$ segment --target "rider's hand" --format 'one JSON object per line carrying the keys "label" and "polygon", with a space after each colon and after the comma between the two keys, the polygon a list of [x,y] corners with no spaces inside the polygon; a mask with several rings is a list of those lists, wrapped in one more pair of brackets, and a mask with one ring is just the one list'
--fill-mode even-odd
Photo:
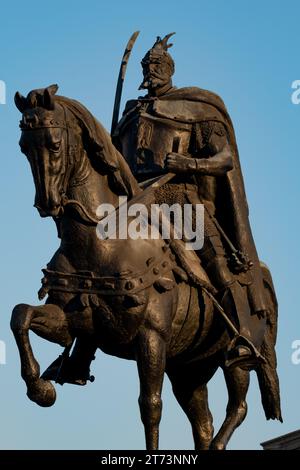
{"label": "rider's hand", "polygon": [[168,171],[176,173],[193,172],[196,168],[196,163],[194,159],[190,157],[187,157],[177,153],[169,153],[166,158],[165,165],[165,167]]}

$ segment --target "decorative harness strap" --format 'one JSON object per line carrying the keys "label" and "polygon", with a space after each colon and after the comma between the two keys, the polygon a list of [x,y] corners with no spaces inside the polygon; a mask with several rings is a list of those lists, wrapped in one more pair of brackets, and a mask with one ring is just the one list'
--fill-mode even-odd
{"label": "decorative harness strap", "polygon": [[164,275],[176,268],[175,257],[168,249],[159,261],[155,263],[155,258],[148,258],[147,263],[148,268],[145,271],[136,273],[126,273],[113,276],[98,276],[97,273],[84,271],[77,273],[66,273],[57,271],[53,271],[49,269],[43,269],[44,276],[42,280],[42,286],[38,293],[40,301],[51,291],[67,292],[72,293],[83,293],[103,295],[130,295],[135,294],[151,286]]}

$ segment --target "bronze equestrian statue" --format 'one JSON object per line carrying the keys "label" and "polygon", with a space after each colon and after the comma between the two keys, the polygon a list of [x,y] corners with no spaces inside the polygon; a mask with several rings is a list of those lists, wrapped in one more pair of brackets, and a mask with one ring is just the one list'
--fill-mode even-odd
{"label": "bronze equestrian statue", "polygon": [[[26,383],[28,397],[41,406],[53,406],[56,396],[51,380],[61,384],[68,382],[82,385],[91,379],[89,366],[97,347],[109,354],[136,361],[140,380],[139,404],[145,431],[147,450],[158,449],[158,434],[162,408],[161,393],[165,371],[170,378],[176,398],[191,422],[196,449],[224,449],[236,427],[241,424],[247,413],[246,396],[249,383],[249,369],[254,368],[258,377],[266,419],[281,419],[279,385],[276,369],[277,302],[270,272],[258,259],[248,220],[247,206],[232,124],[222,101],[212,93],[195,88],[175,90],[171,81],[174,65],[170,55],[166,38],[158,40],[142,61],[144,76],[143,87],[148,88],[148,96],[128,102],[122,119],[114,130],[113,141],[98,121],[77,101],[56,95],[57,85],[31,91],[26,98],[17,93],[14,101],[22,114],[20,147],[30,163],[36,190],[35,205],[42,217],[52,216],[62,243],[45,269],[39,296],[47,298],[45,305],[33,306],[21,303],[14,308],[11,325],[20,352],[22,376]],[[169,171],[177,175],[155,191],[155,201],[171,204],[175,202],[205,205],[205,228],[204,247],[196,253],[185,254],[178,240],[112,239],[100,240],[96,233],[98,205],[108,202],[118,209],[119,196],[143,200],[143,188]],[[217,434],[213,436],[212,416],[208,407],[207,384],[219,366],[224,371],[229,397],[225,421]],[[41,375],[29,341],[29,330],[65,348],[63,354]]]}

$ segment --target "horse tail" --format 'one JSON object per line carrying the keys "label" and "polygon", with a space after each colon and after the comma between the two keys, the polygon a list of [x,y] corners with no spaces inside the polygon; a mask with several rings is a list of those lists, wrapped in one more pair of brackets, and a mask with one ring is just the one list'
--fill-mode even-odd
{"label": "horse tail", "polygon": [[266,331],[261,349],[261,353],[266,358],[266,363],[262,364],[256,369],[261,395],[261,399],[265,414],[267,420],[272,419],[276,419],[282,422],[280,399],[280,393],[279,380],[276,369],[277,367],[277,362],[275,348],[277,333],[278,304],[273,283],[271,274],[267,266],[261,262],[264,284],[268,300],[269,308]]}

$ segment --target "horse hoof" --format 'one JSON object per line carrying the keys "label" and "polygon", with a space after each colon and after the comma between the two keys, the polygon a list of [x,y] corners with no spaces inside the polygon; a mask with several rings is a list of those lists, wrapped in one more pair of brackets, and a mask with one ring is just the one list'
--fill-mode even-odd
{"label": "horse hoof", "polygon": [[56,392],[54,387],[50,381],[46,381],[40,378],[35,381],[32,384],[28,385],[27,395],[30,400],[36,403],[40,406],[45,407],[50,407],[55,403],[56,399]]}
{"label": "horse hoof", "polygon": [[226,450],[226,448],[225,444],[219,441],[212,441],[212,442],[209,449],[212,450]]}

